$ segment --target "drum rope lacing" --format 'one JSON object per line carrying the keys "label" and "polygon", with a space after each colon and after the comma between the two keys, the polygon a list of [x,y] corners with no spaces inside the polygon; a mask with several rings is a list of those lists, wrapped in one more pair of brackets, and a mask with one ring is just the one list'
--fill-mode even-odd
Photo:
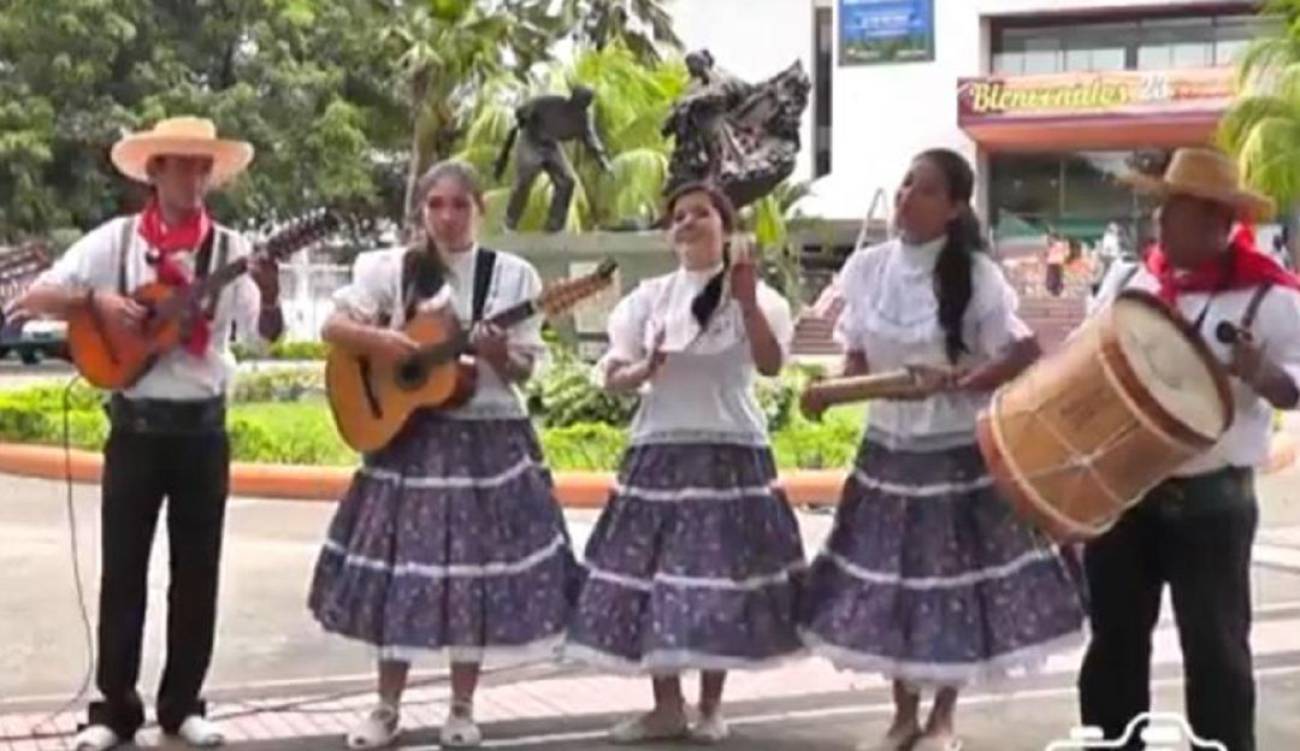
{"label": "drum rope lacing", "polygon": [[1031,482],[1059,472],[1081,469],[1096,476],[1103,491],[1116,507],[1122,508],[1125,504],[1125,499],[1121,498],[1115,493],[1102,475],[1094,469],[1093,465],[1103,456],[1107,454],[1119,444],[1132,430],[1132,425],[1117,429],[1091,452],[1083,452],[1049,421],[1040,417],[1040,412],[1046,405],[1040,402],[1028,414],[1034,426],[1041,426],[1071,452],[1071,458],[1053,466],[1024,474],[1025,482]]}

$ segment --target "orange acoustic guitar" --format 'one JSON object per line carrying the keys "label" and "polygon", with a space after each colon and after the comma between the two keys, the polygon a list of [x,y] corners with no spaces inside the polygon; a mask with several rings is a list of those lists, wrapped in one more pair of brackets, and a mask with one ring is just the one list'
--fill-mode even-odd
{"label": "orange acoustic guitar", "polygon": [[[407,336],[422,346],[416,354],[399,362],[378,360],[340,348],[332,348],[326,360],[326,384],[328,399],[342,440],[357,451],[370,452],[385,447],[400,430],[411,413],[420,408],[452,408],[464,404],[474,394],[478,369],[471,356],[467,333],[452,313],[444,309],[416,315],[403,329]],[[487,318],[484,322],[506,329],[539,313],[552,318],[611,284],[617,263],[607,259],[591,274],[558,283],[542,292],[536,299],[525,301]]]}
{"label": "orange acoustic guitar", "polygon": [[[103,318],[93,304],[79,305],[68,318],[67,340],[70,357],[82,377],[97,387],[115,390],[129,387],[140,379],[160,356],[173,349],[188,337],[193,321],[202,314],[203,303],[249,269],[249,255],[225,264],[183,289],[156,282],[140,286],[129,295],[147,309],[147,315],[139,326],[131,327]],[[292,222],[256,247],[253,254],[265,254],[280,260],[334,232],[342,222],[335,212],[324,210]]]}

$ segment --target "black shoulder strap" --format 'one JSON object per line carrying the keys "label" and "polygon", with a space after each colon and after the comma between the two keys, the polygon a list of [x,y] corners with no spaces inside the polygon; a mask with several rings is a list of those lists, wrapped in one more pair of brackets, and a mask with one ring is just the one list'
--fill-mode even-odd
{"label": "black shoulder strap", "polygon": [[117,249],[118,268],[117,279],[117,290],[119,295],[125,296],[129,293],[127,282],[127,258],[132,239],[133,231],[137,221],[136,216],[128,216],[123,221]]}
{"label": "black shoulder strap", "polygon": [[1124,276],[1120,282],[1117,291],[1121,291],[1124,290],[1142,268],[1142,263],[1136,264],[1126,271]]}
{"label": "black shoulder strap", "polygon": [[480,248],[476,259],[471,322],[476,323],[482,320],[485,306],[493,275],[497,253],[489,248]]}
{"label": "black shoulder strap", "polygon": [[[218,228],[214,225],[212,230],[201,247],[196,262],[195,279],[201,279],[207,276],[215,269],[219,269],[225,265],[229,256],[230,232]],[[214,318],[218,301],[220,296],[220,289],[210,295],[205,308],[205,316],[210,320]],[[212,254],[214,236],[216,236],[216,249],[215,262]]]}
{"label": "black shoulder strap", "polygon": [[1249,302],[1240,324],[1240,328],[1245,331],[1250,331],[1257,316],[1260,307],[1264,298],[1273,287],[1273,282],[1265,282],[1256,289]]}
{"label": "black shoulder strap", "polygon": [[194,278],[197,280],[206,277],[211,269],[213,249],[216,237],[221,232],[214,224],[202,241],[197,251],[195,258],[195,263]]}

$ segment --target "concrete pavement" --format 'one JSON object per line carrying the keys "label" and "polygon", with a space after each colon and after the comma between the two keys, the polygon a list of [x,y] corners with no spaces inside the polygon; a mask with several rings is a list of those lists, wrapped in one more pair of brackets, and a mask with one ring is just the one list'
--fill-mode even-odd
{"label": "concrete pavement", "polygon": [[[342,748],[341,734],[367,710],[373,698],[373,666],[368,649],[322,634],[305,609],[306,587],[333,504],[233,499],[229,510],[218,645],[209,685],[213,708],[238,750]],[[58,482],[2,477],[0,488],[0,679],[0,750],[63,748],[76,719],[72,712],[60,712],[51,723],[33,727],[76,694],[86,673],[86,645],[72,573],[66,487]],[[727,691],[737,736],[725,747],[739,749],[848,749],[863,736],[882,733],[888,720],[888,688],[879,678],[838,673],[818,659],[804,659],[765,673],[733,676]],[[1293,468],[1261,479],[1262,519],[1254,576],[1257,624],[1253,636],[1259,672],[1261,750],[1300,748],[1300,471]],[[535,666],[491,675],[480,697],[478,713],[493,747],[602,748],[601,733],[612,720],[648,706],[650,696],[645,681],[593,674],[570,666]],[[1044,674],[974,691],[963,705],[961,725],[969,749],[1038,749],[1067,732],[1076,719],[1073,687],[1078,651],[1052,659]],[[420,671],[405,714],[410,748],[428,747],[445,712],[447,691],[442,670]],[[151,596],[141,687],[148,697],[157,684],[165,619],[166,537],[160,534],[150,576]],[[96,597],[98,546],[97,487],[72,488],[85,598],[92,619]],[[1162,708],[1178,710],[1180,659],[1176,638],[1166,615],[1158,634],[1156,655]],[[799,514],[808,552],[816,551],[830,526],[828,514]],[[595,514],[578,511],[567,516],[580,549]],[[156,742],[156,730],[140,735],[146,746]]]}

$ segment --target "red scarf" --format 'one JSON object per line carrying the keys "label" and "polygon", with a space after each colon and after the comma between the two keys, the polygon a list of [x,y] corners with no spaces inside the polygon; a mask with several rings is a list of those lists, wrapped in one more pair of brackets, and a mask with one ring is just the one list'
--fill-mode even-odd
{"label": "red scarf", "polygon": [[1159,282],[1159,297],[1173,307],[1180,293],[1210,292],[1246,289],[1269,283],[1293,289],[1300,290],[1300,280],[1270,257],[1256,249],[1253,229],[1247,225],[1239,225],[1232,235],[1228,252],[1230,258],[1215,258],[1188,272],[1180,273],[1172,266],[1158,244],[1151,250],[1146,259],[1146,268]]}
{"label": "red scarf", "polygon": [[[212,229],[212,223],[205,207],[191,213],[177,226],[168,226],[165,222],[157,198],[153,197],[140,215],[137,232],[157,253],[155,268],[157,279],[163,284],[183,290],[189,287],[193,280],[182,264],[176,258],[177,254],[192,252],[196,250]],[[189,337],[185,344],[186,351],[197,357],[202,357],[206,351],[210,340],[210,324],[205,315],[200,314],[193,320]]]}

